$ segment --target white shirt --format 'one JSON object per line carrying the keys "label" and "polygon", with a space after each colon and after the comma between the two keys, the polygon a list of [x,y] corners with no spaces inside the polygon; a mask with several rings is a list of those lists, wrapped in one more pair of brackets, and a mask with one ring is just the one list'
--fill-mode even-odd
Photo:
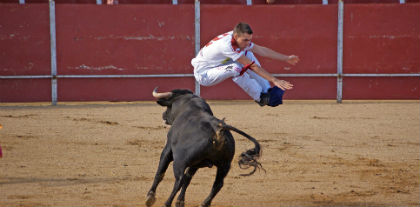
{"label": "white shirt", "polygon": [[194,72],[199,73],[203,70],[209,69],[218,66],[223,65],[235,61],[245,54],[245,51],[250,50],[254,45],[252,42],[243,50],[240,49],[233,38],[233,31],[231,31],[218,36],[212,40],[205,46],[200,50],[196,57],[192,59],[191,63],[194,67]]}

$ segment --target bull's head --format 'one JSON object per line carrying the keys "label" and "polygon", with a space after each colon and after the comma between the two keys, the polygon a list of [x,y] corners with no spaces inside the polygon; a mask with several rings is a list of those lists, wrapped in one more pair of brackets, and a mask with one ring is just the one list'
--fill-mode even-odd
{"label": "bull's head", "polygon": [[179,114],[186,109],[186,106],[182,106],[188,102],[194,97],[196,97],[192,94],[194,93],[189,90],[177,89],[170,91],[172,92],[167,92],[161,93],[157,92],[158,87],[156,87],[153,91],[152,95],[157,99],[157,103],[162,106],[166,106],[167,110],[163,113],[162,117],[166,124],[171,125]]}

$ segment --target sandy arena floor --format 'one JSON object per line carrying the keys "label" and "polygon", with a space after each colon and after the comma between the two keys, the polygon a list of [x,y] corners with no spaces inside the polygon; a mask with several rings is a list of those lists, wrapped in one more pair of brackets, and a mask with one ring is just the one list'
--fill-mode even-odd
{"label": "sandy arena floor", "polygon": [[[420,158],[420,105],[418,101],[346,102],[340,105],[330,101],[290,101],[276,108],[261,107],[251,101],[209,102],[218,118],[226,117],[226,122],[245,131],[259,140],[263,148],[262,163],[267,172],[260,171],[249,177],[238,176],[248,171],[240,170],[236,163],[239,154],[253,145],[236,133],[236,153],[233,166],[225,181],[225,185],[213,202],[214,206],[419,206]],[[18,107],[0,103],[0,124],[4,126],[0,133],[0,144],[3,149],[3,157],[0,161],[0,206],[144,206],[145,196],[152,182],[162,148],[165,144],[168,128],[163,127],[161,115],[165,109],[152,102],[133,103],[63,103],[57,107],[32,105]],[[209,193],[215,176],[215,168],[201,168],[193,179],[186,196],[186,206],[198,206]],[[171,165],[164,180],[158,188],[156,206],[162,206],[172,189],[174,180]]]}

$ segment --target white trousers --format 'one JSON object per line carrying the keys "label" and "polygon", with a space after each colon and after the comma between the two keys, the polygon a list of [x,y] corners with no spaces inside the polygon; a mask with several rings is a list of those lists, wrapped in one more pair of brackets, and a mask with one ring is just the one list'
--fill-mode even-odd
{"label": "white trousers", "polygon": [[[260,96],[261,92],[266,93],[270,87],[270,83],[266,80],[251,70],[247,70],[243,75],[240,75],[243,65],[237,62],[233,62],[218,66],[212,68],[200,69],[200,72],[196,72],[195,68],[194,73],[195,78],[200,85],[205,86],[212,86],[217,84],[229,78],[230,78],[239,86],[251,97],[256,101],[260,101]],[[255,61],[254,65],[255,64],[261,66],[259,62],[255,56],[252,52],[248,51],[246,55],[251,61]]]}

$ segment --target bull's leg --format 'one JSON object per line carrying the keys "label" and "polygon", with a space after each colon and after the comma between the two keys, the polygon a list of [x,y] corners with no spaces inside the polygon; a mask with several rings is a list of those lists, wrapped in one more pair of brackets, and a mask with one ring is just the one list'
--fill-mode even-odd
{"label": "bull's leg", "polygon": [[228,173],[230,169],[230,164],[226,165],[218,167],[215,181],[212,188],[210,195],[205,199],[201,205],[202,207],[206,207],[210,206],[213,199],[223,186],[224,179],[225,177]]}
{"label": "bull's leg", "polygon": [[184,173],[186,168],[184,163],[177,162],[175,159],[173,166],[174,174],[176,180],[171,194],[168,199],[165,203],[165,206],[170,207],[172,203],[175,196],[182,186],[185,180],[185,176]]}
{"label": "bull's leg", "polygon": [[147,195],[146,204],[148,207],[153,205],[155,201],[155,195],[156,189],[158,185],[162,180],[170,162],[173,161],[172,151],[169,144],[167,144],[163,150],[161,154],[161,155],[158,167],[152,186],[149,191]]}
{"label": "bull's leg", "polygon": [[177,207],[184,207],[185,195],[186,190],[189,185],[192,178],[197,171],[199,169],[197,168],[189,167],[191,168],[187,168],[187,171],[185,175],[184,174],[185,178],[184,183],[183,183],[181,191],[177,199],[176,206]]}

